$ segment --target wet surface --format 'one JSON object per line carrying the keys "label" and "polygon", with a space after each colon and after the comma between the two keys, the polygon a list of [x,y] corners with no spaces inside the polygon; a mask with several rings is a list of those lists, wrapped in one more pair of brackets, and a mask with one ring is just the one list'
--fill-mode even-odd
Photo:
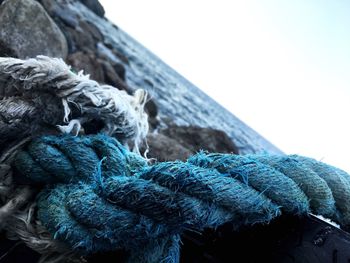
{"label": "wet surface", "polygon": [[[240,231],[235,231],[232,225],[226,224],[220,227],[216,230],[206,230],[202,233],[188,231],[182,236],[181,255],[181,262],[202,263],[214,263],[247,262],[253,263],[268,262],[273,263],[277,262],[286,263],[335,263],[350,262],[350,234],[332,226],[314,217],[306,218],[300,218],[288,216],[283,216],[266,225],[257,225],[250,227],[241,228]],[[2,235],[0,238],[0,263],[10,263],[24,262],[33,263],[38,261],[39,255],[28,248],[23,243],[7,240]],[[86,258],[88,263],[102,262],[111,263],[123,262],[127,257],[127,254],[121,251],[101,253]]]}

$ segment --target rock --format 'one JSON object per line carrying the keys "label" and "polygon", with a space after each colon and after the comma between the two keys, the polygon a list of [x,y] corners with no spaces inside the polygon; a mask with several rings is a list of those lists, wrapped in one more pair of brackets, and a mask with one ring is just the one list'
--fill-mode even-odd
{"label": "rock", "polygon": [[[149,158],[154,158],[158,161],[162,161],[185,160],[190,156],[191,156],[192,152],[184,147],[175,140],[163,134],[150,134],[147,136],[147,140],[149,147],[149,152],[147,156]],[[141,149],[142,153],[145,149]]]}
{"label": "rock", "polygon": [[214,152],[229,153],[238,154],[238,149],[225,132],[219,130],[208,128],[204,128],[196,126],[180,126],[172,125],[165,129],[160,132],[169,137],[188,149],[193,153],[195,153],[201,150],[205,150],[209,152]]}
{"label": "rock", "polygon": [[114,63],[118,63],[119,61],[119,60],[110,48],[109,48],[105,45],[103,43],[99,42],[98,44],[97,42],[97,53],[99,57],[106,59],[113,62]]}
{"label": "rock", "polygon": [[56,1],[48,0],[40,0],[40,2],[45,9],[47,13],[51,16],[61,29],[62,31],[62,29],[59,23],[63,23],[63,24],[72,28],[76,28],[78,26],[80,18],[77,14],[73,12],[69,9],[60,1],[54,0]]}
{"label": "rock", "polygon": [[66,58],[68,49],[66,40],[62,32],[49,16],[41,5],[37,1],[29,0],[5,0],[0,7],[0,40],[3,46],[13,51],[17,57],[21,58],[32,57],[39,55],[46,55],[52,57]]}
{"label": "rock", "polygon": [[79,51],[68,55],[67,59],[67,63],[72,66],[73,69],[77,72],[83,70],[85,74],[90,74],[90,78],[102,84],[107,84],[116,87],[117,89],[124,90],[131,94],[133,93],[133,90],[121,79],[113,66],[107,61],[99,58],[91,51]]}
{"label": "rock", "polygon": [[112,50],[111,50],[101,42],[98,42],[96,46],[98,57],[102,59],[102,60],[106,60],[109,61],[112,66],[113,66],[114,70],[123,81],[125,81],[125,76],[126,72],[125,71],[125,67],[120,62],[121,60],[116,56]]}
{"label": "rock", "polygon": [[79,72],[77,71],[83,70],[85,75],[86,74],[90,74],[90,78],[98,82],[103,83],[104,83],[104,72],[102,67],[100,63],[96,57],[92,52],[84,52],[80,51],[72,54],[68,55],[67,60],[67,64],[71,65],[75,71]]}
{"label": "rock", "polygon": [[116,71],[114,66],[111,65],[108,61],[100,59],[99,62],[101,63],[104,73],[104,83],[115,87],[118,89],[127,91],[130,95],[131,94],[134,92],[132,90],[124,81],[119,75]]}
{"label": "rock", "polygon": [[115,71],[112,65],[106,61],[102,60],[101,61],[104,73],[104,82],[107,84],[115,87],[122,90],[125,88],[124,85],[126,86],[124,82],[123,82]]}
{"label": "rock", "polygon": [[148,158],[154,158],[158,161],[167,161],[180,160],[184,161],[192,155],[201,150],[205,150],[209,152],[217,152],[238,154],[237,148],[227,135],[222,131],[209,128],[205,128],[194,126],[179,126],[173,125],[157,133],[150,134],[147,136],[147,140],[149,147],[149,151]]}
{"label": "rock", "polygon": [[158,114],[158,108],[156,104],[152,98],[148,98],[148,99],[145,106],[148,116],[153,118],[157,116]]}
{"label": "rock", "polygon": [[0,57],[16,57],[16,54],[14,50],[13,50],[9,47],[4,44],[0,41]]}
{"label": "rock", "polygon": [[82,29],[81,24],[84,24],[84,22],[79,21],[79,26],[75,28],[68,27],[63,25],[61,28],[67,38],[67,40],[70,44],[70,48],[69,52],[71,53],[79,51],[92,52],[94,52],[96,48],[96,42],[93,37],[92,35]]}
{"label": "rock", "polygon": [[[71,9],[67,8],[63,2],[58,0],[53,1],[51,0],[41,0],[40,2],[47,12],[52,18],[56,23],[63,33],[67,41],[68,49],[68,53],[73,53],[80,50],[76,47],[74,36],[80,33],[73,30],[79,27],[79,22],[81,18],[74,12]],[[85,35],[81,37],[85,40]]]}
{"label": "rock", "polygon": [[150,130],[154,130],[159,126],[160,122],[158,116],[158,107],[153,98],[148,98],[148,99],[145,105],[145,110],[148,115],[148,120],[150,128]]}
{"label": "rock", "polygon": [[114,70],[118,75],[121,80],[125,81],[125,79],[126,71],[124,65],[121,63],[125,63],[125,58],[121,58],[116,54],[114,50],[112,50],[101,42],[97,43],[97,51],[98,57],[102,59],[102,60],[106,60],[113,66]]}
{"label": "rock", "polygon": [[101,42],[103,42],[104,38],[103,36],[97,27],[93,24],[87,21],[81,20],[79,22],[79,26],[80,28],[85,34],[89,34],[92,38],[96,47],[96,43]]}
{"label": "rock", "polygon": [[97,43],[100,43],[104,42],[104,37],[96,25],[92,22],[86,20],[82,18],[80,14],[74,10],[67,8],[67,3],[63,0],[58,0],[54,1],[50,0],[41,0],[42,4],[47,11],[56,22],[66,37],[69,47],[69,53],[73,53],[79,51],[92,52],[96,53]]}
{"label": "rock", "polygon": [[113,66],[114,70],[120,78],[124,81],[125,81],[125,79],[126,71],[124,65],[120,63],[115,63]]}
{"label": "rock", "polygon": [[123,54],[116,49],[110,44],[105,42],[104,44],[107,48],[111,50],[111,51],[114,55],[116,57],[122,62],[127,65],[131,64],[130,63],[128,57]]}
{"label": "rock", "polygon": [[99,2],[98,0],[80,0],[81,4],[82,3],[97,15],[101,17],[104,17],[105,11],[103,7]]}

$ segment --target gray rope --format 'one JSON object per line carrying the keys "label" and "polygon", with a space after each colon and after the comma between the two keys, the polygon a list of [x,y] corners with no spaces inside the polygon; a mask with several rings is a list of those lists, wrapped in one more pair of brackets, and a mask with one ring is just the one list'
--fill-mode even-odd
{"label": "gray rope", "polygon": [[[101,85],[85,76],[81,72],[77,74],[73,73],[67,65],[60,59],[56,59],[43,56],[26,60],[11,58],[0,58],[0,144],[18,137],[24,137],[30,134],[35,134],[39,131],[46,133],[57,125],[64,132],[71,132],[74,127],[79,131],[82,124],[90,122],[96,119],[103,121],[104,125],[102,132],[116,137],[123,142],[129,142],[137,150],[138,145],[143,141],[148,131],[148,121],[143,109],[146,101],[146,93],[142,90],[137,90],[134,96],[130,96],[126,92],[107,85]],[[68,125],[73,120],[75,125]]]}

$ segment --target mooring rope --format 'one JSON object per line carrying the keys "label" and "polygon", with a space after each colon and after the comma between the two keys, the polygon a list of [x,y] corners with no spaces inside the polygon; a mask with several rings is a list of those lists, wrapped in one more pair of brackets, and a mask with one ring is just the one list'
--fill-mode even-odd
{"label": "mooring rope", "polygon": [[138,89],[132,97],[125,92],[108,85],[99,85],[96,81],[90,80],[88,75],[84,75],[80,72],[76,74],[60,59],[38,56],[38,57],[25,60],[0,56],[0,147],[10,141],[32,135],[53,133],[59,127],[62,132],[78,134],[83,124],[96,120],[102,121],[101,132],[114,136],[124,143],[128,143],[137,148],[148,133],[148,125],[147,116],[143,109],[146,102],[146,92]]}
{"label": "mooring rope", "polygon": [[251,155],[243,156],[227,154],[209,154],[201,152],[193,156],[186,162],[166,162],[149,165],[144,158],[128,150],[113,138],[103,135],[74,137],[68,136],[46,136],[34,140],[15,156],[16,184],[29,185],[41,189],[37,197],[38,218],[53,236],[67,245],[74,251],[84,254],[120,249],[130,252],[129,262],[177,262],[179,258],[179,242],[181,234],[184,230],[200,231],[207,227],[214,228],[228,222],[237,228],[243,225],[249,225],[271,221],[282,213],[297,215],[306,215],[310,213],[321,214],[345,226],[350,225],[349,206],[350,180],[349,175],[336,168],[309,158],[299,156]]}
{"label": "mooring rope", "polygon": [[[179,161],[150,164],[138,154],[138,145],[146,136],[148,129],[147,115],[143,111],[147,93],[138,89],[133,96],[106,85],[100,85],[81,73],[75,74],[62,60],[39,56],[31,59],[0,58],[0,230],[4,230],[9,239],[20,239],[29,247],[42,254],[40,262],[84,262],[80,256],[103,251],[113,251],[119,249],[129,252],[128,262],[179,262],[181,233],[186,230],[200,231],[206,228],[215,228],[228,222],[234,227],[269,222],[283,213],[295,215],[320,214],[337,222],[344,227],[350,227],[350,177],[344,171],[309,158],[299,156],[255,155],[208,154],[201,151],[184,162]],[[74,136],[70,134],[84,134],[84,126],[101,120],[103,124],[98,130],[99,135]],[[68,135],[58,136],[61,132]],[[128,145],[135,149],[131,152]]]}
{"label": "mooring rope", "polygon": [[120,142],[138,152],[138,147],[147,135],[148,129],[147,115],[144,110],[147,94],[142,90],[136,90],[133,96],[111,86],[99,84],[80,72],[76,74],[60,59],[40,56],[26,60],[6,57],[0,57],[0,201],[0,230],[5,232],[9,239],[20,240],[28,246],[43,255],[40,262],[82,262],[67,245],[55,239],[36,217],[36,199],[37,189],[16,183],[13,178],[14,174],[11,166],[18,150],[34,136],[65,133],[76,134],[86,134],[89,127],[93,127],[93,132],[101,132],[116,137]]}

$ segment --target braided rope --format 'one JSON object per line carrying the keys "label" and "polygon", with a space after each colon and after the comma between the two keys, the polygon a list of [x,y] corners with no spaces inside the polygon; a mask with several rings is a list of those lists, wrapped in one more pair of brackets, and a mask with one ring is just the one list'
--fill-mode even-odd
{"label": "braided rope", "polygon": [[129,151],[113,138],[102,135],[79,137],[65,136],[61,137],[47,136],[34,140],[18,153],[14,162],[17,183],[34,185],[43,188],[37,197],[38,217],[42,223],[56,239],[64,242],[75,251],[82,254],[119,249],[130,251],[129,262],[177,262],[179,258],[179,242],[181,233],[187,229],[200,231],[207,227],[216,227],[229,221],[235,227],[270,221],[282,213],[301,215],[309,213],[321,214],[348,227],[350,222],[348,197],[350,192],[350,178],[348,174],[336,168],[306,157],[257,155],[240,156],[227,154],[208,154],[201,152],[193,156],[186,162],[167,162],[150,165],[140,156]]}

